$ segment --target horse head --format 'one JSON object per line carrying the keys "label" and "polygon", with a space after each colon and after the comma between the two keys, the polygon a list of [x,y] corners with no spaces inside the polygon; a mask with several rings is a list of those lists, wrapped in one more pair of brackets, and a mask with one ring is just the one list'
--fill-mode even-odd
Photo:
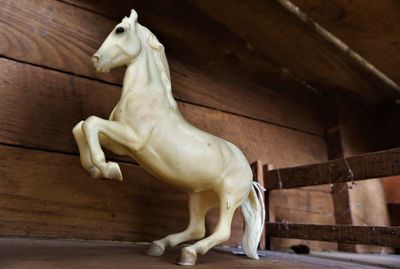
{"label": "horse head", "polygon": [[128,64],[140,54],[142,48],[140,40],[137,34],[138,22],[137,24],[138,15],[135,10],[132,9],[129,17],[125,17],[120,23],[116,25],[112,32],[108,36],[98,50],[92,57],[93,64],[97,72],[109,72],[110,69]]}

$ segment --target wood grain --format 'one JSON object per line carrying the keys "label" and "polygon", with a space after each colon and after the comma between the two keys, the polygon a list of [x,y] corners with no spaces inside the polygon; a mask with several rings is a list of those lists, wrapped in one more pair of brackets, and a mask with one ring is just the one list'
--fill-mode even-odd
{"label": "wood grain", "polygon": [[324,184],[330,184],[343,182],[356,181],[391,176],[400,174],[400,148],[370,153],[339,159],[327,162],[303,166],[266,171],[265,177],[268,177],[268,187],[272,189],[282,189]]}
{"label": "wood grain", "polygon": [[[120,91],[118,86],[108,85],[103,83],[4,59],[0,59],[0,90],[2,97],[0,101],[2,112],[0,116],[0,142],[9,144],[77,154],[77,149],[71,133],[72,127],[81,120],[91,115],[97,115],[106,119],[119,97]],[[246,154],[250,162],[257,160],[273,162],[278,167],[310,163],[326,159],[324,144],[323,138],[230,114],[182,102],[179,102],[179,107],[186,118],[197,127],[227,139],[238,145]]]}
{"label": "wood grain", "polygon": [[[79,121],[93,114],[106,117],[119,97],[119,88],[114,86],[24,64],[2,59],[1,64],[1,79],[0,90],[2,97],[0,103],[3,111],[0,115],[0,143],[3,143],[31,148],[76,154],[77,148],[71,134],[72,127]],[[250,160],[263,156],[263,160],[273,161],[279,166],[294,164],[303,164],[325,158],[323,139],[302,133],[244,118],[184,103],[179,103],[182,112],[189,120],[199,127],[230,140],[237,144],[243,149]],[[235,243],[240,243],[242,227],[241,217],[237,215],[232,237]],[[216,223],[217,217],[212,217],[208,226],[212,229]],[[289,149],[300,143],[305,146],[294,151]],[[307,219],[308,212],[303,211],[303,219]],[[258,147],[259,143],[263,143],[265,147]],[[291,203],[294,207],[302,205]],[[111,157],[115,159],[122,160],[115,156]],[[287,152],[281,149],[288,148]],[[123,161],[132,161],[127,158]]]}
{"label": "wood grain", "polygon": [[[273,163],[278,167],[310,163],[326,159],[325,146],[320,115],[319,98],[302,92],[303,87],[284,70],[253,50],[245,49],[246,43],[222,28],[194,9],[179,9],[180,5],[162,4],[153,15],[140,16],[140,20],[152,27],[171,52],[170,60],[175,94],[182,101],[178,104],[184,115],[195,125],[214,134],[221,136],[239,145],[245,152],[250,161],[259,159]],[[94,114],[106,118],[119,97],[120,91],[119,86],[121,74],[117,72],[105,77],[94,74],[88,60],[111,28],[115,25],[115,21],[82,9],[56,1],[10,1],[2,0],[0,33],[4,41],[0,43],[0,54],[10,59],[0,59],[0,87],[2,112],[0,116],[0,143],[44,150],[62,152],[75,155],[78,151],[71,135],[71,128],[80,120]],[[70,215],[57,220],[47,208],[48,203],[39,204],[33,213],[20,213],[9,227],[18,227],[22,223],[35,218],[42,221],[30,234],[42,235],[53,232],[47,230],[46,225],[54,223],[53,235],[57,237],[57,230],[74,237],[85,237],[74,232],[75,226],[58,226],[57,222],[79,215],[91,214],[89,210],[84,212],[58,207],[57,211],[66,212]],[[57,175],[55,171],[69,170],[70,166],[53,168],[48,174],[33,174],[33,170],[46,170],[34,164],[29,173],[33,175],[32,180],[39,178],[47,182],[46,191],[70,189],[57,180],[52,181]],[[93,226],[78,218],[76,226],[83,225],[87,238],[100,238],[103,232],[95,225],[105,222],[101,219]],[[121,235],[134,238],[152,236],[146,233],[137,235],[123,227],[111,226],[105,237],[115,235],[117,240]],[[232,239],[236,245],[240,242],[242,229],[240,217],[234,223]],[[72,169],[78,183],[84,173],[75,156],[70,156],[76,163],[76,168]],[[9,206],[29,206],[22,196],[9,201]],[[30,185],[29,190],[33,197],[40,197],[42,190],[39,186]],[[42,152],[42,161],[57,159],[58,154]],[[29,161],[23,159],[15,169],[24,170],[25,166],[29,166]],[[207,225],[211,230],[214,226],[216,218],[211,218]],[[307,219],[309,212],[301,211],[301,218]],[[195,27],[185,21],[189,18],[196,22]],[[214,51],[209,50],[209,43],[216,44]],[[179,226],[175,223],[168,226],[180,230]],[[166,231],[162,230],[156,236],[164,236]],[[21,149],[19,156],[29,152]],[[46,214],[50,214],[50,223],[46,219]],[[285,194],[290,202],[293,196]],[[186,211],[181,208],[182,213],[186,219]],[[15,61],[24,61],[32,64],[19,63]],[[6,193],[14,188],[6,188]],[[303,206],[291,203],[294,207]],[[170,211],[163,206],[161,210]],[[297,209],[289,208],[286,212]]]}
{"label": "wood grain", "polygon": [[[78,157],[69,155],[4,146],[0,146],[0,195],[1,199],[0,208],[0,214],[4,217],[0,223],[0,235],[5,236],[25,236],[127,241],[150,241],[162,238],[166,235],[184,230],[188,222],[187,196],[185,192],[164,183],[150,175],[137,165],[131,164],[120,164],[125,180],[121,182],[95,180],[89,177],[81,167]],[[232,227],[231,238],[225,245],[240,245],[243,229],[242,216],[237,209]],[[206,227],[208,235],[214,230],[218,220],[218,210],[216,209],[207,215]]]}
{"label": "wood grain", "polygon": [[[159,6],[151,4],[152,13],[146,12],[139,18],[156,33],[165,44],[170,62],[174,93],[177,99],[238,114],[268,122],[321,135],[322,131],[319,97],[306,91],[302,84],[288,76],[275,64],[256,53],[248,50],[245,43],[216,24],[196,10],[186,10],[184,2],[172,4],[161,1]],[[41,0],[34,2],[26,0],[19,1],[1,0],[2,7],[0,11],[0,35],[4,38],[0,45],[0,55],[14,59],[112,83],[121,84],[122,69],[107,74],[96,74],[90,63],[90,56],[94,53],[117,22],[101,15],[57,1]],[[111,10],[117,4],[108,2]],[[270,70],[264,72],[258,70]]]}
{"label": "wood grain", "polygon": [[352,96],[356,96],[358,100],[368,105],[378,104],[386,101],[394,96],[398,96],[398,88],[385,83],[376,76],[359,61],[355,61],[348,53],[350,51],[341,49],[315,29],[315,25],[304,22],[277,1],[265,1],[261,0],[245,1],[236,0],[210,1],[192,0],[191,3],[225,26],[243,39],[251,43],[255,47],[289,70],[295,75],[319,90],[343,90]]}
{"label": "wood grain", "polygon": [[399,30],[397,26],[400,24],[400,11],[398,1],[384,0],[379,1],[367,0],[358,0],[354,1],[338,0],[326,1],[292,0],[292,2],[305,12],[309,16],[346,43],[353,49],[360,54],[374,65],[399,84],[400,83],[399,70],[400,61],[398,57],[395,57],[400,49],[400,44],[398,41]]}
{"label": "wood grain", "polygon": [[335,242],[340,242],[352,244],[361,244],[382,246],[395,247],[400,247],[400,227],[366,226],[334,225],[287,224],[275,223],[267,223],[267,232],[273,237],[296,238],[310,240],[321,240]]}
{"label": "wood grain", "polygon": [[163,183],[148,174],[141,168],[135,165],[121,164],[121,168],[125,178],[123,182],[104,181],[91,179],[83,170],[76,156],[52,153],[4,146],[0,146],[0,195],[1,199],[0,210],[2,217],[0,224],[0,235],[55,237],[110,240],[137,241],[152,240],[180,230],[185,228],[187,220],[186,194]]}
{"label": "wood grain", "polygon": [[[336,93],[332,93],[325,96],[325,101],[326,105],[324,105],[327,117],[326,122],[326,136],[328,156],[330,160],[344,157],[344,151],[343,144],[348,141],[343,141],[343,136],[345,131],[341,122],[345,116],[341,110],[339,104],[344,101],[342,97]],[[337,183],[332,185],[332,197],[334,208],[335,224],[352,224],[352,211],[350,205],[350,200],[347,182]],[[356,245],[351,244],[338,243],[338,251],[349,252],[356,252]]]}
{"label": "wood grain", "polygon": [[[181,248],[167,249],[165,255],[161,257],[149,257],[145,255],[148,244],[133,244],[117,242],[97,242],[89,241],[51,240],[3,238],[0,241],[0,256],[2,268],[11,269],[48,269],[52,268],[67,269],[86,269],[91,268],[106,269],[110,268],[123,269],[132,269],[155,268],[161,269],[180,268],[175,264]],[[391,257],[392,263],[384,263],[385,255],[374,257],[375,263],[368,264],[363,260],[362,264],[356,261],[352,262],[350,258],[344,260],[314,257],[310,255],[297,255],[285,252],[269,251],[263,253],[259,260],[254,260],[230,253],[232,249],[217,249],[209,251],[206,255],[199,255],[196,268],[203,269],[223,269],[227,268],[238,269],[251,269],[258,268],[281,269],[293,268],[304,269],[374,269],[383,268],[379,264],[398,266],[398,259]]]}

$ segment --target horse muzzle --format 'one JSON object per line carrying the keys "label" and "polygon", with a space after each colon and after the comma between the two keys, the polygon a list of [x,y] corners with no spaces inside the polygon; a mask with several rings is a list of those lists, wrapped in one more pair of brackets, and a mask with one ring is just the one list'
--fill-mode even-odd
{"label": "horse muzzle", "polygon": [[100,56],[100,55],[96,53],[92,56],[91,60],[97,72],[105,73],[110,71],[109,64],[110,63],[108,59],[104,59],[106,58]]}

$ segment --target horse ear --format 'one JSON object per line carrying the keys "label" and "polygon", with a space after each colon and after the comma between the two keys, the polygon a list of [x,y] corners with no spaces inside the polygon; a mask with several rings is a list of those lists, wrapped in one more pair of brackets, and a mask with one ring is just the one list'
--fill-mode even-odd
{"label": "horse ear", "polygon": [[137,12],[133,9],[131,11],[130,17],[129,17],[131,20],[136,22],[138,18],[138,16]]}

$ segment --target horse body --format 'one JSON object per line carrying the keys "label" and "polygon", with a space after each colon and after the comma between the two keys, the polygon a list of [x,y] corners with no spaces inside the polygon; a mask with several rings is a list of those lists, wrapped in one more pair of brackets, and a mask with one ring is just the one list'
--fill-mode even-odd
{"label": "horse body", "polygon": [[[213,247],[229,238],[231,221],[236,208],[241,206],[246,222],[246,229],[243,243],[244,250],[249,257],[258,258],[255,251],[259,240],[263,222],[260,213],[261,209],[256,192],[252,187],[252,171],[243,153],[232,143],[203,131],[193,126],[183,118],[172,96],[168,66],[162,46],[149,30],[137,23],[137,13],[132,11],[130,18],[125,18],[109,36],[93,57],[95,66],[100,71],[107,71],[111,68],[127,64],[121,97],[107,121],[93,116],[75,125],[73,132],[79,148],[82,166],[95,178],[123,179],[118,164],[111,162],[106,162],[102,146],[118,154],[130,156],[149,172],[163,181],[187,190],[189,194],[190,223],[185,231],[154,241],[148,252],[149,255],[156,256],[163,254],[165,246],[173,246],[183,242],[204,237],[204,218],[209,208],[220,206],[220,220],[214,234],[190,246],[183,249],[179,263],[185,265],[194,264],[198,253],[203,254]],[[125,36],[119,35],[126,32]]]}

